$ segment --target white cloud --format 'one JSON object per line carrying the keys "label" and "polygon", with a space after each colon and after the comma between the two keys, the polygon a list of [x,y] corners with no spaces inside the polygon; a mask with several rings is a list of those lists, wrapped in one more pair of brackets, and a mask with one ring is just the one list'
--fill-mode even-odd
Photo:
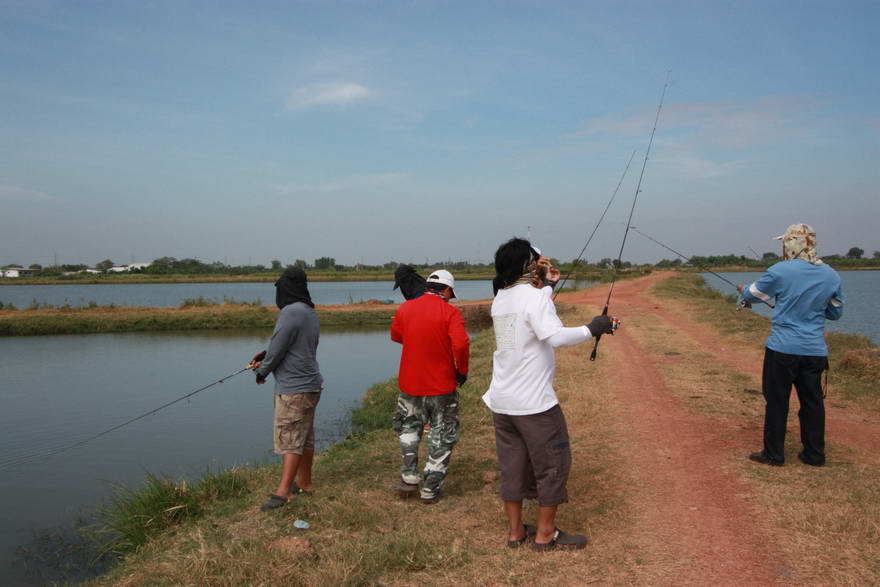
{"label": "white cloud", "polygon": [[327,193],[342,192],[357,189],[366,189],[397,182],[409,176],[404,173],[379,173],[373,174],[358,175],[340,179],[334,181],[314,184],[272,184],[268,187],[280,194],[315,193]]}
{"label": "white cloud", "polygon": [[30,201],[53,202],[58,200],[47,193],[18,186],[9,184],[0,184],[0,199],[8,199]]}
{"label": "white cloud", "polygon": [[663,168],[668,172],[683,178],[699,180],[700,179],[711,179],[736,173],[743,168],[743,164],[737,162],[717,163],[700,156],[692,154],[682,154],[657,158],[657,166]]}
{"label": "white cloud", "polygon": [[[769,97],[750,103],[683,103],[666,105],[661,113],[659,128],[666,133],[673,132],[689,136],[697,142],[727,148],[743,149],[756,145],[768,143],[793,133],[806,123],[801,119],[804,111],[815,103],[815,99],[799,96],[784,97]],[[647,136],[653,124],[656,108],[636,113],[607,115],[588,121],[582,130],[582,134],[600,134],[624,136]]]}
{"label": "white cloud", "polygon": [[368,88],[358,83],[345,82],[341,83],[324,83],[307,85],[297,89],[289,96],[286,105],[286,109],[302,109],[311,107],[330,106],[347,106],[359,101],[371,98],[375,94]]}

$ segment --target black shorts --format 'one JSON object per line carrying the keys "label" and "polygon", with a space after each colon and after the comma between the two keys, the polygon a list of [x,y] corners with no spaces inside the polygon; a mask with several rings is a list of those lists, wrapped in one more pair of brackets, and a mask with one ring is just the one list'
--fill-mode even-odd
{"label": "black shorts", "polygon": [[568,501],[566,485],[571,465],[570,445],[566,422],[559,404],[539,414],[515,416],[493,413],[497,452],[501,473],[501,498],[505,501],[520,501],[526,498],[537,498],[539,506],[554,506]]}

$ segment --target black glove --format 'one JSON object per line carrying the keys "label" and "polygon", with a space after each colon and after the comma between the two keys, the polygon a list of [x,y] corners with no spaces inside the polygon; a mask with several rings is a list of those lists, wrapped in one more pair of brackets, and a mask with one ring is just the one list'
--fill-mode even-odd
{"label": "black glove", "polygon": [[455,376],[457,383],[458,387],[462,387],[466,382],[468,378],[467,374],[462,374],[457,371],[456,372]]}
{"label": "black glove", "polygon": [[264,350],[254,355],[251,361],[252,363],[255,362],[260,362],[265,358],[266,354],[267,354],[265,350]]}
{"label": "black glove", "polygon": [[611,318],[605,315],[600,315],[594,317],[590,324],[586,325],[594,337],[604,334],[613,334],[613,326]]}

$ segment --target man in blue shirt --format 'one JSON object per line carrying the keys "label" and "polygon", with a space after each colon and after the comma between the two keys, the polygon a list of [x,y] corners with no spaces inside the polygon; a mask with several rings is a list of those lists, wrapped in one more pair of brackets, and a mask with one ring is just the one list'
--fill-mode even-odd
{"label": "man in blue shirt", "polygon": [[817,256],[815,231],[807,224],[793,224],[776,240],[782,240],[784,260],[770,267],[760,279],[748,286],[741,285],[737,288],[745,301],[775,303],[770,336],[766,340],[762,379],[763,394],[766,402],[763,450],[749,455],[751,461],[778,466],[784,465],[784,445],[791,387],[795,387],[800,404],[799,419],[803,449],[797,457],[807,465],[821,466],[825,463],[824,440],[825,417],[821,374],[828,368],[827,349],[824,338],[825,319],[838,320],[844,311],[840,276]]}

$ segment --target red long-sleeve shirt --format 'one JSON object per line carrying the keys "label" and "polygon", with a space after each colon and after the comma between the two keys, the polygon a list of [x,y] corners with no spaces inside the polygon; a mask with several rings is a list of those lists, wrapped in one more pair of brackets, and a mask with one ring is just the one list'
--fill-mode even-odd
{"label": "red long-sleeve shirt", "polygon": [[438,296],[426,293],[415,299],[407,301],[398,308],[391,325],[391,339],[403,345],[398,380],[399,388],[405,393],[416,396],[427,396],[442,395],[453,392],[457,385],[455,373],[468,374],[469,340],[460,311]]}

